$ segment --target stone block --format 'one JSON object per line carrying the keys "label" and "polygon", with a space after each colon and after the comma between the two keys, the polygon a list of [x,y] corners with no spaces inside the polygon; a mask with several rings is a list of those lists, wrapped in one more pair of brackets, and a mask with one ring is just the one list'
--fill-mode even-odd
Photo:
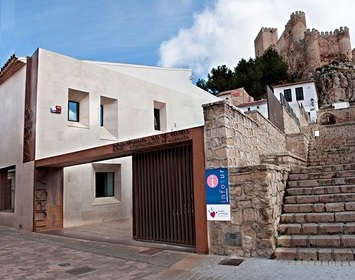
{"label": "stone block", "polygon": [[301,228],[302,228],[301,224],[281,224],[279,227],[279,231],[281,234],[294,235],[301,234]]}
{"label": "stone block", "polygon": [[342,238],[343,246],[347,248],[355,248],[355,236],[353,235],[343,235]]}
{"label": "stone block", "polygon": [[323,261],[329,261],[333,260],[332,249],[328,248],[319,248],[318,251],[318,260]]}
{"label": "stone block", "polygon": [[339,186],[340,192],[345,193],[351,193],[355,192],[355,186]]}
{"label": "stone block", "polygon": [[314,248],[302,248],[298,250],[298,260],[303,260],[308,261],[317,260],[317,250]]}
{"label": "stone block", "polygon": [[351,222],[349,223],[345,223],[344,226],[344,233],[347,234],[354,234],[355,232],[355,222]]}
{"label": "stone block", "polygon": [[284,211],[287,213],[304,213],[313,212],[313,204],[285,204],[284,207]]}
{"label": "stone block", "polygon": [[294,215],[294,222],[297,223],[304,223],[308,222],[306,220],[306,215],[302,213],[297,213],[295,214]]}
{"label": "stone block", "polygon": [[345,205],[345,210],[348,211],[354,211],[355,209],[355,202],[346,202]]}
{"label": "stone block", "polygon": [[277,244],[278,246],[287,247],[292,247],[292,242],[291,238],[293,237],[289,236],[285,235],[286,236],[281,236],[277,238]]}
{"label": "stone block", "polygon": [[336,203],[326,203],[325,206],[326,212],[337,212],[344,211],[344,203],[340,202]]}
{"label": "stone block", "polygon": [[252,200],[245,200],[239,201],[238,199],[237,204],[237,206],[239,209],[252,208],[253,204],[252,206]]}
{"label": "stone block", "polygon": [[316,195],[306,195],[304,196],[297,196],[297,203],[301,204],[314,203],[318,203],[319,201],[319,197]]}
{"label": "stone block", "polygon": [[297,202],[297,197],[295,196],[289,196],[285,197],[285,203],[290,204],[296,204]]}
{"label": "stone block", "polygon": [[351,249],[340,249],[336,248],[333,253],[335,262],[336,261],[353,261],[354,259],[354,255]]}
{"label": "stone block", "polygon": [[309,237],[309,242],[310,246],[314,247],[318,247],[329,248],[333,247],[339,248],[340,246],[340,236],[338,235],[332,235],[326,236],[328,235],[315,235]]}
{"label": "stone block", "polygon": [[253,208],[245,208],[247,209],[243,209],[243,223],[244,221],[247,222],[253,222],[257,220],[257,214],[255,209]]}
{"label": "stone block", "polygon": [[317,180],[307,180],[303,181],[299,181],[299,182],[298,186],[301,187],[316,187],[320,186]]}
{"label": "stone block", "polygon": [[283,223],[291,223],[295,222],[294,219],[294,214],[292,213],[284,213],[286,214],[282,214],[280,218],[280,221]]}
{"label": "stone block", "polygon": [[275,251],[275,255],[277,259],[286,260],[296,260],[297,258],[297,249],[295,248],[277,248]]}
{"label": "stone block", "polygon": [[355,212],[351,211],[345,211],[347,212],[342,212],[334,213],[335,217],[335,221],[338,222],[353,222],[355,218]]}
{"label": "stone block", "polygon": [[306,172],[305,174],[289,174],[289,180],[295,180],[293,181],[300,180],[307,180],[309,176]]}
{"label": "stone block", "polygon": [[[312,189],[313,193],[313,194],[318,195],[325,194],[325,188],[323,187],[316,187]],[[318,200],[319,202],[319,198],[318,196]]]}
{"label": "stone block", "polygon": [[325,204],[321,203],[317,203],[313,205],[314,211],[315,212],[319,212],[317,213],[321,212],[324,212],[325,210]]}
{"label": "stone block", "polygon": [[319,230],[318,234],[340,234],[344,232],[344,223],[321,223],[317,226],[319,226]]}
{"label": "stone block", "polygon": [[295,188],[299,187],[299,182],[297,181],[288,181],[287,183],[287,187],[291,188]]}
{"label": "stone block", "polygon": [[309,223],[316,223],[327,222],[331,222],[335,221],[334,214],[335,213],[309,213],[305,214],[305,220]]}
{"label": "stone block", "polygon": [[308,247],[308,236],[304,235],[294,235],[296,236],[292,236],[292,242],[291,240],[292,247]]}
{"label": "stone block", "polygon": [[317,227],[318,227],[316,223],[305,223],[307,224],[302,224],[302,234],[311,235],[315,235],[319,232],[317,232]]}
{"label": "stone block", "polygon": [[325,194],[323,195],[319,195],[319,202],[324,203],[334,203],[335,201],[335,195],[333,194]]}

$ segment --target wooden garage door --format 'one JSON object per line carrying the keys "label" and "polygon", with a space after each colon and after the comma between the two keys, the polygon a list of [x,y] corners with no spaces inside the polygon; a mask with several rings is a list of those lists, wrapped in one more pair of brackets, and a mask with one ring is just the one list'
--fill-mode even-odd
{"label": "wooden garage door", "polygon": [[140,153],[133,155],[133,205],[134,211],[133,234],[135,239],[140,240],[151,241],[190,246],[195,246],[195,226],[194,205],[192,151],[192,144],[183,145],[156,151]]}

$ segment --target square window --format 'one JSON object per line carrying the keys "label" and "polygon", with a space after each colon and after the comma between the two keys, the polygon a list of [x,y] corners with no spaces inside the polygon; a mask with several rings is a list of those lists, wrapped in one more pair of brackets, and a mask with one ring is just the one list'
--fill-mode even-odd
{"label": "square window", "polygon": [[285,89],[284,92],[284,96],[287,102],[291,102],[292,100],[292,96],[291,89]]}
{"label": "square window", "polygon": [[79,122],[79,102],[69,100],[68,103],[68,120],[71,121],[75,122]]}
{"label": "square window", "polygon": [[96,172],[95,175],[96,176],[95,183],[95,196],[96,198],[103,197],[113,197],[114,195],[115,184],[113,183],[115,182],[114,177],[114,172]]}
{"label": "square window", "polygon": [[301,87],[297,87],[299,88],[295,88],[296,94],[296,98],[297,102],[299,100],[304,100],[303,88]]}
{"label": "square window", "polygon": [[90,115],[89,98],[89,94],[90,93],[68,88],[68,119],[69,123],[68,124],[69,126],[80,127],[89,127],[90,121]]}
{"label": "square window", "polygon": [[154,129],[156,130],[160,130],[160,110],[155,108],[154,109]]}
{"label": "square window", "polygon": [[15,175],[16,177],[15,167],[12,167],[0,170],[0,211],[14,212],[15,192]]}
{"label": "square window", "polygon": [[155,131],[167,131],[167,117],[166,104],[162,102],[154,100],[153,105],[153,112],[152,117],[153,123],[153,127]]}
{"label": "square window", "polygon": [[100,138],[103,139],[107,139],[114,140],[118,138],[118,123],[119,119],[118,114],[118,101],[119,100],[104,96],[100,96],[100,101],[98,119],[98,123],[101,128],[100,134]]}

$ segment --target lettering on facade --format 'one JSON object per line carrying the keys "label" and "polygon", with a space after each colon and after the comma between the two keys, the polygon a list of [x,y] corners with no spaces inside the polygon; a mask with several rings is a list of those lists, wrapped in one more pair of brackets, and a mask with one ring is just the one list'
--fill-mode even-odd
{"label": "lettering on facade", "polygon": [[143,138],[125,141],[118,143],[114,144],[113,147],[113,151],[116,152],[132,150],[139,149],[147,147],[157,146],[162,145],[168,143],[172,143],[184,141],[191,139],[190,137],[190,133],[188,129],[185,129],[187,130],[183,130],[164,134],[155,135]]}
{"label": "lettering on facade", "polygon": [[46,226],[47,211],[48,189],[48,170],[45,168],[37,168],[35,172],[35,224],[35,228],[45,228]]}

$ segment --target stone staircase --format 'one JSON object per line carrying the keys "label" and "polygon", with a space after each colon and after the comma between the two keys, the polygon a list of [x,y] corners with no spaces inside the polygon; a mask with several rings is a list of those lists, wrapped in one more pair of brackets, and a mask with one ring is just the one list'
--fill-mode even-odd
{"label": "stone staircase", "polygon": [[[355,144],[352,138],[346,135],[336,135],[340,132],[329,133],[331,129],[327,128],[327,133],[321,131],[322,137],[316,138],[309,146],[308,167],[298,167],[291,170],[285,194],[283,212],[281,216],[275,256],[279,259],[300,260],[354,260],[355,252]],[[344,134],[353,134],[348,132]]]}

